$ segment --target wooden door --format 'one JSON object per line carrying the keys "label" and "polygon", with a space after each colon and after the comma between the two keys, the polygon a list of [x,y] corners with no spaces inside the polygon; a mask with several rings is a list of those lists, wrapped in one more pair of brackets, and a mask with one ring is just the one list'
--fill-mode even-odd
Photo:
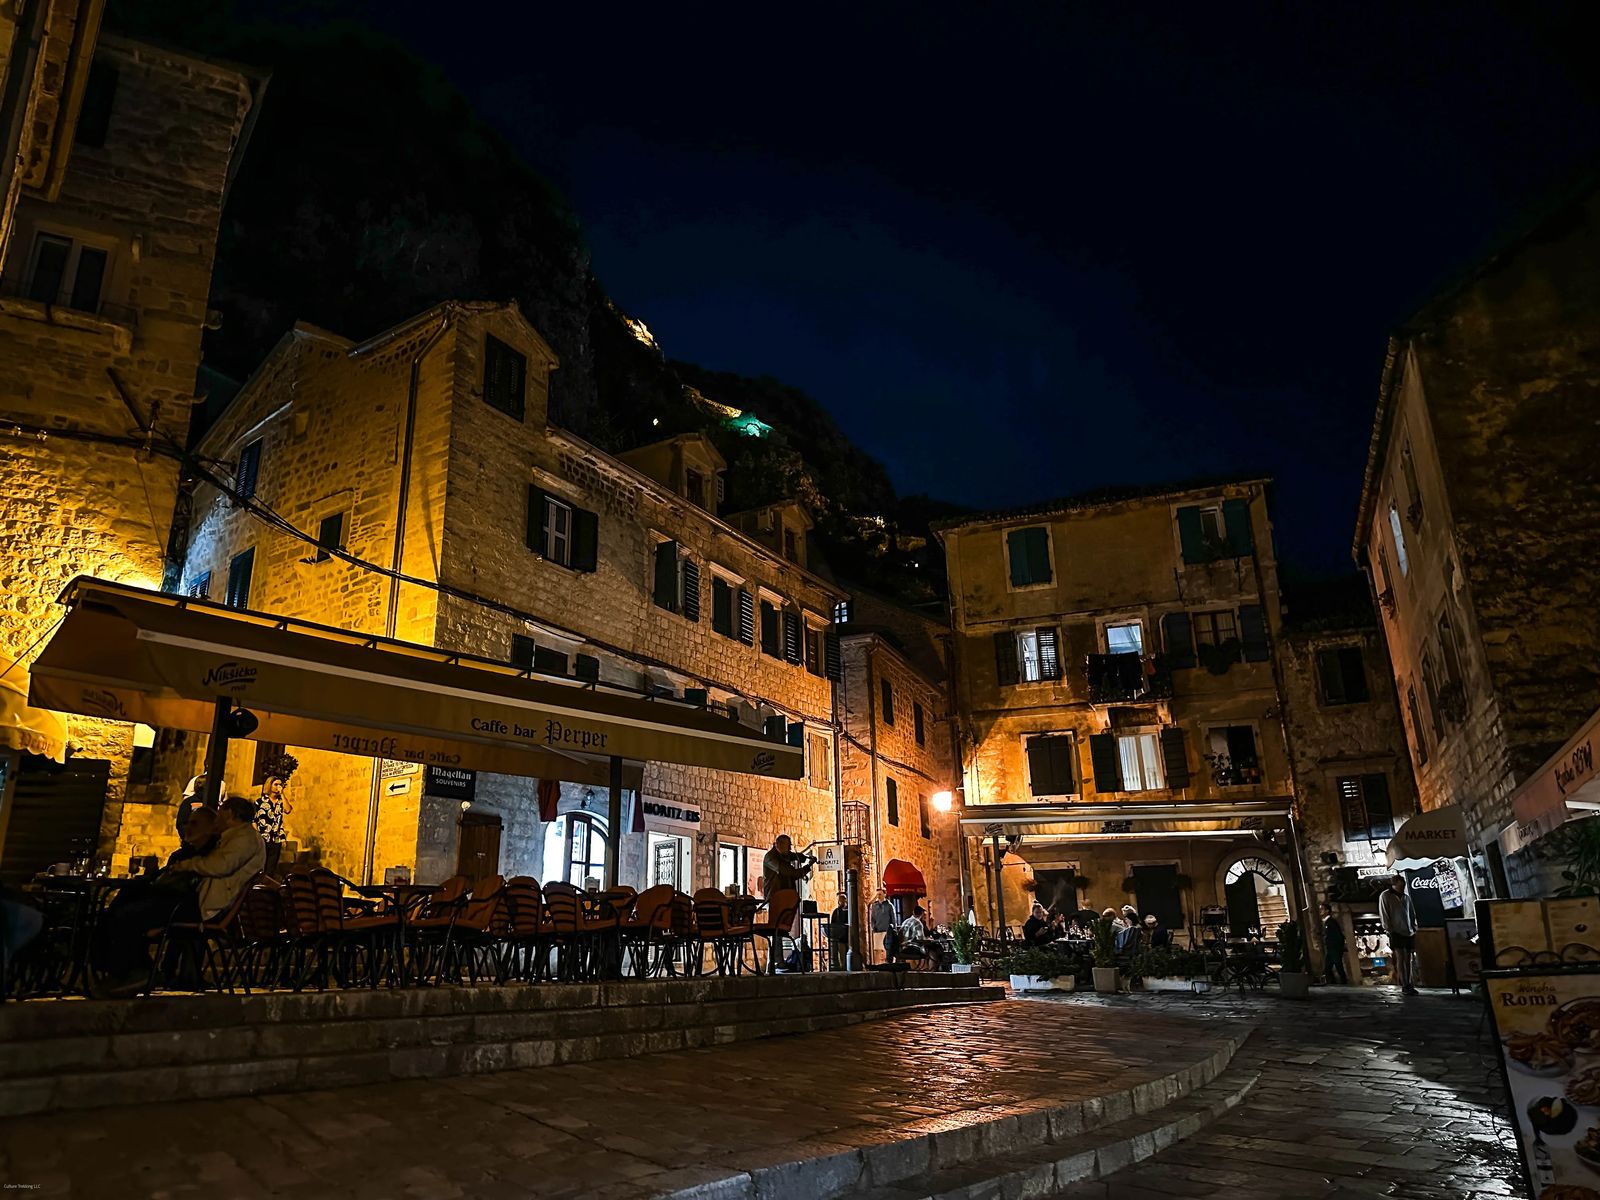
{"label": "wooden door", "polygon": [[467,812],[461,818],[456,872],[470,880],[475,890],[481,881],[500,873],[500,850],[503,822],[498,814]]}

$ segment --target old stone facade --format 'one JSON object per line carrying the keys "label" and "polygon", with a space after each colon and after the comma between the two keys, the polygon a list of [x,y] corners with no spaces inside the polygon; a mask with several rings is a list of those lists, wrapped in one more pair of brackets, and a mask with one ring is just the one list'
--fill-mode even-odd
{"label": "old stone facade", "polygon": [[956,710],[962,745],[967,833],[981,837],[972,874],[981,916],[996,920],[993,877],[997,836],[1005,922],[1018,926],[1034,897],[1062,911],[1130,904],[1186,929],[1206,906],[1227,906],[1235,923],[1269,925],[1293,914],[1299,904],[1298,867],[1286,824],[1294,793],[1280,691],[1281,613],[1265,480],[1237,480],[1204,487],[1061,503],[1031,511],[960,520],[938,529],[947,551],[954,644]]}
{"label": "old stone facade", "polygon": [[[9,222],[0,285],[0,656],[23,660],[62,615],[56,600],[66,582],[80,573],[159,588],[167,572],[169,538],[196,377],[221,207],[256,83],[234,68],[112,36],[94,39],[98,11],[79,22],[80,58],[62,59],[54,70],[81,72],[81,90],[52,101],[58,118],[76,123],[33,140],[51,148],[48,157],[29,159]],[[105,850],[118,825],[135,733],[129,727],[72,717],[68,729],[75,759],[108,761],[102,833]]]}
{"label": "old stone facade", "polygon": [[[787,781],[651,763],[645,770],[640,818],[626,808],[620,878],[626,883],[752,887],[764,852],[780,832],[800,847],[837,837],[833,689],[827,670],[827,628],[840,592],[798,563],[770,551],[717,516],[715,450],[696,436],[614,459],[548,422],[546,402],[555,356],[513,305],[450,303],[360,344],[302,325],[289,334],[204,438],[201,456],[230,466],[198,488],[183,582],[187,591],[236,605],[378,634],[399,638],[522,665],[540,673],[595,679],[648,693],[699,696],[755,725],[780,716],[808,748],[807,778]],[[480,774],[469,813],[453,798],[425,794],[423,779],[394,764],[379,782],[374,846],[366,846],[376,761],[290,746],[301,764],[289,784],[291,857],[318,860],[351,877],[403,865],[432,880],[465,868],[464,830],[494,829],[477,869],[553,878],[601,873],[606,790],[563,784],[559,822],[540,821],[534,779]],[[250,794],[259,774],[248,749],[235,755],[228,787]],[[406,476],[402,552],[395,553],[402,476]],[[833,880],[822,875],[814,895],[831,900]],[[690,481],[684,462],[698,463],[710,477]]]}
{"label": "old stone facade", "polygon": [[1600,522],[1600,437],[1594,425],[1600,284],[1592,265],[1600,248],[1600,193],[1591,191],[1561,207],[1454,289],[1431,302],[1393,338],[1382,384],[1354,549],[1378,597],[1424,810],[1459,803],[1470,840],[1483,851],[1474,861],[1479,886],[1498,896],[1539,890],[1540,863],[1514,822],[1509,797],[1600,705],[1600,583],[1588,568]]}

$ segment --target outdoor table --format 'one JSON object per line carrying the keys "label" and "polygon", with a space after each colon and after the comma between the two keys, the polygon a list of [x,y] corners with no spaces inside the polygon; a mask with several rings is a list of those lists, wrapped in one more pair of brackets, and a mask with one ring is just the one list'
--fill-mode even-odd
{"label": "outdoor table", "polygon": [[47,874],[24,886],[24,891],[41,901],[46,925],[27,953],[27,961],[18,961],[18,976],[31,991],[87,994],[93,971],[90,961],[96,928],[112,893],[135,880],[115,877]]}
{"label": "outdoor table", "polygon": [[403,982],[407,970],[406,937],[411,920],[429,897],[440,890],[440,885],[405,883],[350,885],[352,890],[370,903],[385,902],[397,913],[394,953],[398,971]]}

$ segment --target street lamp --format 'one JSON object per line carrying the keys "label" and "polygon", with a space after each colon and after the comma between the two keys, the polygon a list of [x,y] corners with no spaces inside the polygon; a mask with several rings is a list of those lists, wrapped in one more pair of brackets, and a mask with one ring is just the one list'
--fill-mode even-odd
{"label": "street lamp", "polygon": [[950,812],[954,803],[954,794],[949,790],[942,790],[933,794],[931,798],[931,804],[936,811],[942,813]]}

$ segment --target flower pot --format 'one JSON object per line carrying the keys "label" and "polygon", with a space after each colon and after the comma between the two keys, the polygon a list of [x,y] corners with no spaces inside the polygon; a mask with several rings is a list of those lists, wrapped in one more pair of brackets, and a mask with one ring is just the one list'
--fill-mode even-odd
{"label": "flower pot", "polygon": [[953,973],[965,974],[974,972],[978,969],[975,964],[967,963],[952,963],[949,969]]}
{"label": "flower pot", "polygon": [[1093,967],[1092,972],[1094,990],[1098,993],[1115,993],[1118,989],[1118,983],[1119,973],[1117,967]]}
{"label": "flower pot", "polygon": [[1308,997],[1311,978],[1310,973],[1285,971],[1279,973],[1279,982],[1281,993],[1285,998],[1303,1000]]}
{"label": "flower pot", "polygon": [[1142,982],[1145,991],[1160,992],[1170,991],[1177,992],[1187,992],[1191,990],[1191,981],[1186,977],[1160,977],[1156,978],[1147,978]]}
{"label": "flower pot", "polygon": [[1054,990],[1069,992],[1075,991],[1077,986],[1077,981],[1075,976],[1068,975],[1054,977],[1052,981]]}
{"label": "flower pot", "polygon": [[1019,992],[1052,990],[1053,986],[1049,979],[1042,976],[1013,974],[1009,977],[1010,985],[1013,991]]}

